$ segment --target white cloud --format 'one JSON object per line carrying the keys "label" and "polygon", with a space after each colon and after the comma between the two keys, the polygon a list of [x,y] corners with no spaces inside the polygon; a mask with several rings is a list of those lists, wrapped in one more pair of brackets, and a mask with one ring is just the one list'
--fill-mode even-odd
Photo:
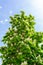
{"label": "white cloud", "polygon": [[0,10],[2,7],[3,6],[0,6]]}
{"label": "white cloud", "polygon": [[7,20],[9,19],[5,19],[5,22],[9,21]]}
{"label": "white cloud", "polygon": [[[41,31],[43,31],[43,0],[32,0],[31,2],[31,6],[33,10],[32,10],[34,15],[36,18],[36,30]],[[39,28],[38,29],[38,27],[39,27]]]}
{"label": "white cloud", "polygon": [[1,20],[0,23],[3,23],[3,20]]}
{"label": "white cloud", "polygon": [[3,20],[5,21],[1,20],[0,23],[2,23],[3,24],[9,20],[7,19]]}
{"label": "white cloud", "polygon": [[9,13],[10,14],[14,13],[13,12],[12,9]]}
{"label": "white cloud", "polygon": [[32,0],[32,5],[37,8],[43,8],[43,0]]}
{"label": "white cloud", "polygon": [[43,15],[43,0],[32,0],[31,3],[31,4],[33,8],[39,16],[42,15]]}
{"label": "white cloud", "polygon": [[2,59],[0,59],[0,65],[2,65]]}
{"label": "white cloud", "polygon": [[37,18],[38,16],[40,20],[43,20],[43,0],[32,0],[31,3],[33,9],[36,16]]}

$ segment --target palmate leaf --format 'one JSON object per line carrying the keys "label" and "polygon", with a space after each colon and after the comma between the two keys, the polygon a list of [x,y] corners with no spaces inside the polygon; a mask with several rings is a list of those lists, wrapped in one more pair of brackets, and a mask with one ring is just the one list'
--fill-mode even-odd
{"label": "palmate leaf", "polygon": [[3,36],[2,42],[5,42],[3,43],[7,45],[5,46],[0,47],[0,51],[1,55],[0,58],[2,58],[2,65],[43,65],[43,45],[41,46],[38,45],[42,43],[43,43],[43,32],[36,32],[34,28],[35,22],[34,21],[35,19],[33,18],[35,17],[30,14],[28,17],[23,10],[22,12],[21,10],[21,14],[15,14],[14,16],[10,16],[10,21],[11,27],[9,27],[7,32],[6,32],[5,36]]}

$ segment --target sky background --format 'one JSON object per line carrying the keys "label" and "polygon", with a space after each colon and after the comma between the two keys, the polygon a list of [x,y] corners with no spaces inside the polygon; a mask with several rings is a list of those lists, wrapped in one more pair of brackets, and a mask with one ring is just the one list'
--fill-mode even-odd
{"label": "sky background", "polygon": [[[3,36],[4,36],[10,25],[9,22],[10,19],[9,16],[19,13],[20,13],[21,10],[25,11],[25,12],[27,15],[32,14],[34,17],[35,15],[35,23],[36,21],[35,30],[38,31],[42,31],[43,33],[43,0],[0,0],[0,46],[3,46],[3,43],[1,41]],[[0,58],[0,65],[1,65],[2,62]]]}

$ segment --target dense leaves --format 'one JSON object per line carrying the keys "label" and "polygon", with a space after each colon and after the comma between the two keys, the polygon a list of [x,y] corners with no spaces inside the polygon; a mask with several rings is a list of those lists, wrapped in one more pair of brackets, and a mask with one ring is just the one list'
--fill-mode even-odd
{"label": "dense leaves", "polygon": [[2,61],[2,65],[43,65],[43,33],[41,32],[36,32],[34,28],[34,24],[35,24],[34,20],[34,16],[31,15],[27,16],[26,17],[25,12],[21,11],[21,14],[15,14],[14,16],[10,16],[10,20],[11,28],[10,26],[8,30],[5,35],[4,37],[3,35],[2,43],[3,41],[5,45],[6,43],[6,46],[0,47],[0,51],[1,55],[0,58],[1,56],[3,63]]}

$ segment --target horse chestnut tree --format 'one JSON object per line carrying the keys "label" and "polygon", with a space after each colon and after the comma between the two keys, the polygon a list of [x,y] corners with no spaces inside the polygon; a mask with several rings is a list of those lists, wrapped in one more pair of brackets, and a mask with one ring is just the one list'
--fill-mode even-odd
{"label": "horse chestnut tree", "polygon": [[22,12],[21,10],[21,13],[19,14],[15,14],[14,16],[10,16],[10,22],[11,26],[9,27],[7,32],[6,32],[5,36],[3,36],[2,42],[6,45],[1,47],[0,46],[0,51],[1,55],[0,58],[2,58],[2,65],[43,65],[43,32],[36,32],[34,27],[35,23],[34,20],[34,16],[31,15],[31,13],[28,17],[23,10]]}

